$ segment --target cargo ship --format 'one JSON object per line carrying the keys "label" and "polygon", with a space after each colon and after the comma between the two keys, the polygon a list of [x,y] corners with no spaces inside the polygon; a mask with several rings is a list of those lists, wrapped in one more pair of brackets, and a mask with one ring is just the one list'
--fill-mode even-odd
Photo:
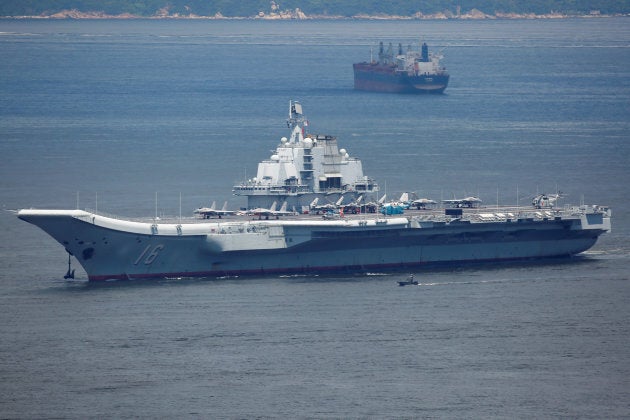
{"label": "cargo ship", "polygon": [[[447,208],[435,208],[433,200],[421,199],[406,203],[393,203],[404,209],[394,215],[384,212],[365,212],[368,206],[361,203],[362,195],[353,203],[346,203],[341,199],[333,204],[310,203],[307,211],[294,211],[283,204],[281,208],[256,208],[241,212],[232,212],[210,208],[196,212],[205,216],[217,215],[214,220],[204,217],[134,220],[108,216],[87,210],[24,209],[17,212],[17,217],[42,229],[61,245],[69,254],[67,277],[74,277],[71,256],[82,266],[90,280],[198,277],[295,274],[354,273],[388,270],[407,270],[437,265],[455,266],[468,263],[487,263],[573,256],[591,248],[600,236],[611,229],[611,211],[607,206],[587,205],[558,207],[556,201],[545,195],[527,207],[483,207],[477,197],[443,200]],[[306,134],[300,108],[290,103],[294,119],[290,124],[292,139],[281,140],[281,148],[291,147],[290,142],[301,143],[302,158],[315,155],[314,149],[332,137]],[[367,178],[357,178],[347,192],[354,194],[358,191],[374,192],[375,185]],[[325,188],[340,188],[342,184],[326,185],[325,175],[318,175]],[[325,151],[322,157],[327,166],[340,164],[338,159],[327,160]],[[373,205],[382,207],[394,204],[380,201]],[[278,164],[283,158],[269,160],[268,165]],[[328,152],[345,155],[334,147]],[[358,209],[351,215],[348,208]]]}
{"label": "cargo ship", "polygon": [[405,52],[401,44],[398,45],[398,54],[394,55],[391,42],[385,52],[382,41],[379,46],[378,61],[371,58],[370,62],[353,63],[354,77],[354,88],[358,90],[399,93],[443,93],[449,83],[449,75],[445,67],[440,65],[440,60],[444,57],[440,54],[429,52],[427,44],[423,43],[420,51],[414,50],[410,45]]}

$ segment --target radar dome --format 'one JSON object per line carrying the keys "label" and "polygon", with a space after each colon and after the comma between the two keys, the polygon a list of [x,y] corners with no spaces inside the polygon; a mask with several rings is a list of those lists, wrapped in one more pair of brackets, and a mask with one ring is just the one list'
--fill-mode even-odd
{"label": "radar dome", "polygon": [[311,148],[313,144],[313,142],[310,138],[306,138],[304,141],[304,144],[306,148]]}
{"label": "radar dome", "polygon": [[286,144],[288,140],[287,137],[282,137],[281,139],[281,143],[285,144],[285,142]]}
{"label": "radar dome", "polygon": [[271,156],[271,160],[274,161],[279,161],[280,159],[278,155],[276,154],[275,154]]}
{"label": "radar dome", "polygon": [[339,152],[341,155],[345,155],[347,153],[346,149],[343,148],[339,150]]}

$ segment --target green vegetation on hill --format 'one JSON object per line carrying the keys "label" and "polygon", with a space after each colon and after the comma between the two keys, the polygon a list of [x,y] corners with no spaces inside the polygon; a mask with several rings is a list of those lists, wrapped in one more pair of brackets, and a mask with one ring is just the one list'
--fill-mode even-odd
{"label": "green vegetation on hill", "polygon": [[278,0],[275,4],[269,0],[249,0],[245,1],[225,0],[40,0],[1,0],[0,5],[0,16],[37,16],[52,15],[61,11],[74,10],[84,13],[103,13],[109,15],[117,15],[128,14],[146,17],[164,15],[181,15],[214,16],[218,14],[227,17],[255,17],[261,12],[267,14],[272,12],[293,11],[298,8],[307,16],[330,16],[351,17],[361,15],[413,16],[419,13],[426,15],[445,13],[448,17],[475,10],[491,15],[497,13],[530,14],[542,15],[552,13],[558,13],[570,15],[583,15],[595,12],[603,14],[630,14],[630,2],[626,0],[530,0],[526,1],[506,0],[461,0],[456,2],[445,0]]}

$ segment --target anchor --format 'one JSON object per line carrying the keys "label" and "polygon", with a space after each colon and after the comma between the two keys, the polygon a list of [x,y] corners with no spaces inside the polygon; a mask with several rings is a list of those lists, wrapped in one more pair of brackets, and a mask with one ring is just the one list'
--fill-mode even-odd
{"label": "anchor", "polygon": [[68,250],[68,268],[67,272],[64,276],[64,279],[74,279],[74,275],[75,271],[74,269],[71,269],[71,255],[72,255]]}

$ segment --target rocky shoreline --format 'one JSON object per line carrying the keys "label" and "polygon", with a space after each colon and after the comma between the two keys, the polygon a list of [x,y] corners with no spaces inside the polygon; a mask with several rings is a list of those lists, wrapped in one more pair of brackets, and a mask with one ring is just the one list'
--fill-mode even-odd
{"label": "rocky shoreline", "polygon": [[351,17],[324,15],[307,15],[299,9],[291,11],[274,12],[270,13],[259,12],[258,15],[245,17],[226,17],[219,13],[212,16],[201,16],[193,14],[186,14],[170,13],[166,10],[160,10],[152,16],[142,16],[125,13],[116,15],[108,14],[99,11],[85,12],[73,9],[71,10],[64,10],[51,14],[31,16],[4,16],[3,19],[196,19],[219,20],[457,20],[516,19],[553,19],[628,16],[620,14],[614,15],[605,15],[595,11],[588,14],[578,15],[573,15],[558,13],[539,14],[527,13],[523,14],[511,13],[498,13],[488,14],[475,9],[462,13],[452,13],[448,11],[431,14],[424,14],[419,12],[411,16],[383,15],[367,15],[359,14]]}

